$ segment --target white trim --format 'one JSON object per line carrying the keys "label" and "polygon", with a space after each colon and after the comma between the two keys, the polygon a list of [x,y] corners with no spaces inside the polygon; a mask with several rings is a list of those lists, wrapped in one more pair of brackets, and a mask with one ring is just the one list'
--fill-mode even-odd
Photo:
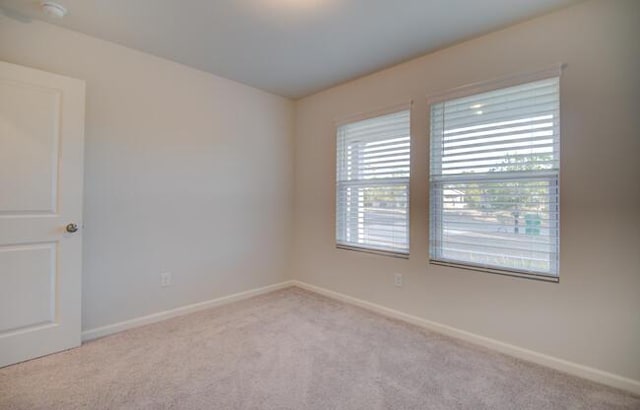
{"label": "white trim", "polygon": [[279,283],[245,291],[229,295],[164,311],[96,328],[83,331],[81,337],[83,342],[95,339],[130,329],[199,311],[210,308],[246,299],[289,287],[294,286],[294,281],[286,281]]}
{"label": "white trim", "polygon": [[514,269],[512,270],[508,268],[502,269],[489,266],[478,265],[471,263],[461,262],[452,260],[448,260],[444,258],[440,259],[436,259],[430,258],[429,261],[430,264],[453,268],[469,270],[494,274],[506,276],[522,278],[534,280],[551,283],[559,283],[559,275],[550,275],[534,272],[522,271]]}
{"label": "white trim", "polygon": [[428,94],[426,98],[429,105],[452,99],[460,98],[471,95],[531,82],[542,80],[554,77],[560,77],[567,64],[559,63],[545,69],[526,72],[479,82],[464,85],[447,90]]}
{"label": "white trim", "polygon": [[337,128],[344,125],[376,117],[408,110],[410,111],[414,100],[408,99],[405,101],[391,105],[364,112],[361,112],[353,114],[334,120],[334,124]]}
{"label": "white trim", "polygon": [[579,377],[637,394],[640,394],[640,381],[628,378],[537,352],[449,326],[408,314],[360,299],[303,282],[294,280],[292,285],[324,296],[360,307],[388,317],[396,319],[443,334],[492,349],[511,356],[561,371]]}
{"label": "white trim", "polygon": [[382,256],[393,257],[403,259],[409,259],[410,255],[409,251],[396,251],[372,248],[363,247],[340,243],[336,243],[336,249],[366,253]]}
{"label": "white trim", "polygon": [[399,320],[443,334],[460,339],[504,353],[514,357],[558,370],[563,372],[634,393],[640,395],[640,381],[628,378],[533,351],[432,321],[402,312],[297,280],[290,280],[279,283],[173,309],[93,329],[82,331],[82,341],[84,342],[134,328],[214,307],[223,305],[294,286],[337,300],[357,306],[391,318]]}

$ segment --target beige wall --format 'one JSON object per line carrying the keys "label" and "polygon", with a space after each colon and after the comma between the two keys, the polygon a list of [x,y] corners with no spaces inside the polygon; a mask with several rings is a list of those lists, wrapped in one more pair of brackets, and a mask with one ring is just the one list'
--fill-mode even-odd
{"label": "beige wall", "polygon": [[[84,264],[83,281],[83,329],[91,329],[156,312],[282,281],[287,278],[291,232],[293,104],[288,100],[178,64],[44,23],[13,19],[0,15],[0,59],[10,62],[86,80],[87,96],[86,125]],[[160,272],[173,272],[173,287],[160,288]]]}
{"label": "beige wall", "polygon": [[[296,105],[295,196],[295,239],[294,266],[296,279],[514,345],[634,379],[640,380],[640,149],[640,1],[592,1],[451,47],[298,101]],[[568,64],[561,81],[562,143],[561,208],[561,279],[559,284],[507,277],[428,264],[428,134],[426,95],[455,87],[547,67],[560,62]],[[411,99],[415,102],[412,111],[411,258],[406,260],[334,249],[335,157],[335,119],[388,106]],[[405,287],[394,288],[392,275],[395,271],[405,274]]]}

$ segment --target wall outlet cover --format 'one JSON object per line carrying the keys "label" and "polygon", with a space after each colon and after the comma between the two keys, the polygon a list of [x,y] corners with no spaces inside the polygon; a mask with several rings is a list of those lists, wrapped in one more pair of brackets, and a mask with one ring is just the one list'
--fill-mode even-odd
{"label": "wall outlet cover", "polygon": [[394,285],[397,287],[402,287],[403,285],[403,275],[400,273],[395,273],[394,276]]}
{"label": "wall outlet cover", "polygon": [[164,272],[160,274],[160,280],[161,278],[160,285],[162,287],[166,287],[171,285],[172,281],[172,277],[171,272]]}

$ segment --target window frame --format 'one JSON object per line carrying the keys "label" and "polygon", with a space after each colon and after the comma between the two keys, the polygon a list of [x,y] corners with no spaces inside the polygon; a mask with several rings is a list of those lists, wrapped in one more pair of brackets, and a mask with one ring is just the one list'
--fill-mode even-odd
{"label": "window frame", "polygon": [[[463,261],[447,260],[443,258],[439,259],[434,259],[432,251],[434,246],[435,237],[443,235],[443,227],[438,229],[432,213],[436,202],[441,204],[440,209],[444,207],[442,194],[438,195],[436,191],[432,186],[431,175],[432,150],[431,135],[432,126],[431,121],[431,110],[433,105],[447,101],[533,82],[557,77],[559,81],[558,92],[559,108],[561,113],[561,79],[565,64],[557,64],[545,69],[470,84],[454,88],[450,90],[431,94],[426,96],[429,145],[427,160],[428,176],[428,217],[429,264],[462,269],[536,280],[555,283],[559,283],[560,277],[560,208],[560,186],[562,165],[557,168],[549,178],[554,181],[557,192],[554,203],[558,213],[556,224],[555,247],[556,251],[555,258],[551,262],[555,267],[555,274],[548,274],[531,271],[524,271],[506,267],[491,267],[479,265]],[[558,158],[561,165],[562,120],[561,114],[558,120],[559,138]]]}
{"label": "window frame", "polygon": [[[410,255],[411,245],[410,235],[411,229],[411,178],[413,137],[411,132],[412,128],[412,112],[413,100],[399,103],[382,108],[352,115],[334,121],[334,161],[335,178],[334,183],[335,188],[334,207],[334,239],[336,249],[361,252],[404,259],[409,259]],[[338,177],[338,166],[340,159],[338,156],[339,137],[340,127],[354,123],[388,115],[407,111],[409,115],[409,140],[410,144],[408,153],[409,157],[409,175],[398,179],[406,180],[407,212],[406,219],[407,251],[399,251],[342,243],[340,243],[338,236],[338,217],[339,219],[338,207],[340,184]],[[399,184],[400,180],[395,182]]]}

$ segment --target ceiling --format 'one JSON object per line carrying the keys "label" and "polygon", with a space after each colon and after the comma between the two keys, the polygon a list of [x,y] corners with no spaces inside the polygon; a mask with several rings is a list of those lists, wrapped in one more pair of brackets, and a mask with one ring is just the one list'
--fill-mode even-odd
{"label": "ceiling", "polygon": [[577,0],[281,0],[57,0],[70,11],[63,20],[48,19],[39,9],[39,0],[0,0],[6,14],[15,13],[42,20],[172,60],[290,98],[298,98],[446,46],[577,2]]}

